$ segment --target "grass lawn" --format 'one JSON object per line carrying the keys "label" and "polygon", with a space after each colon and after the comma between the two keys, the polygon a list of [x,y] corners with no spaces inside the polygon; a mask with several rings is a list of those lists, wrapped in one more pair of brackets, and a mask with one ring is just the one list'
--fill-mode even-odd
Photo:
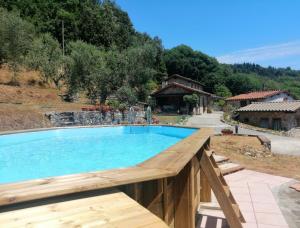
{"label": "grass lawn", "polygon": [[281,176],[292,178],[300,180],[300,156],[294,156],[273,154],[272,156],[255,158],[244,155],[241,152],[241,150],[245,150],[250,147],[258,150],[262,150],[264,149],[258,139],[254,137],[240,136],[213,136],[211,142],[213,148],[217,154],[222,155],[228,157],[232,161],[242,165],[248,169],[271,174]]}
{"label": "grass lawn", "polygon": [[159,120],[160,124],[179,124],[184,122],[188,117],[187,115],[155,115]]}

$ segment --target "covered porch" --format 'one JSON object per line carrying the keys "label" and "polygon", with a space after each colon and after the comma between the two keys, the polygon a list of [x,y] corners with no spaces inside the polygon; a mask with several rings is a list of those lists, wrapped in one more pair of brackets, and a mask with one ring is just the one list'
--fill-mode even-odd
{"label": "covered porch", "polygon": [[[183,97],[186,95],[190,95],[193,93],[187,93],[183,94],[165,94],[157,95],[156,98],[156,105],[158,109],[162,112],[170,113],[185,114],[188,112],[187,108],[188,108],[186,103],[184,101]],[[193,109],[188,111],[191,112],[195,115],[199,115],[207,112],[209,108],[211,102],[209,97],[204,95],[198,94],[199,100],[198,104]]]}

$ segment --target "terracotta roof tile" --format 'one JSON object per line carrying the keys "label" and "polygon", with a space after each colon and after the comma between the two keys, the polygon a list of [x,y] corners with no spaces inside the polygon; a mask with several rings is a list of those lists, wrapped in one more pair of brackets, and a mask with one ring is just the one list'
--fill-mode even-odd
{"label": "terracotta roof tile", "polygon": [[174,74],[170,76],[165,80],[167,81],[173,78],[180,78],[186,81],[192,82],[198,84],[202,86],[205,86],[203,84],[198,81],[196,81],[192,79],[182,76],[178,74]]}
{"label": "terracotta roof tile", "polygon": [[285,112],[294,112],[300,109],[300,101],[290,101],[286,102],[255,102],[251,104],[241,108],[236,111],[240,112],[272,112],[276,111]]}
{"label": "terracotta roof tile", "polygon": [[277,90],[274,90],[270,91],[261,91],[251,92],[246,94],[242,94],[225,99],[228,101],[248,100],[252,100],[261,99],[276,95],[282,93],[288,93],[285,91]]}

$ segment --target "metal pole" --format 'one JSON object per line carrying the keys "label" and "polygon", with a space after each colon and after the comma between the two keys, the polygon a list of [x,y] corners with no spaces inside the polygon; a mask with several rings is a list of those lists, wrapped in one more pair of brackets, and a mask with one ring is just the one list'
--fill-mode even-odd
{"label": "metal pole", "polygon": [[62,19],[62,43],[63,55],[64,57],[65,51],[64,38],[64,22]]}

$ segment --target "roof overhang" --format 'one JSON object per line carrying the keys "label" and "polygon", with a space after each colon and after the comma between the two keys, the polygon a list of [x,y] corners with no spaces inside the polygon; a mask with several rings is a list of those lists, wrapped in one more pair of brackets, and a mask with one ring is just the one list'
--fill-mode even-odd
{"label": "roof overhang", "polygon": [[[211,96],[213,95],[204,91],[193,88],[191,88],[181,84],[173,82],[151,94],[151,96],[158,96],[162,95],[161,93],[173,87],[174,89],[174,87],[183,89],[184,90],[188,92],[186,93],[192,93],[201,94],[209,96]],[[165,95],[169,95],[167,94],[162,94]],[[174,93],[171,94],[174,95]],[[180,95],[179,93],[178,95]]]}

